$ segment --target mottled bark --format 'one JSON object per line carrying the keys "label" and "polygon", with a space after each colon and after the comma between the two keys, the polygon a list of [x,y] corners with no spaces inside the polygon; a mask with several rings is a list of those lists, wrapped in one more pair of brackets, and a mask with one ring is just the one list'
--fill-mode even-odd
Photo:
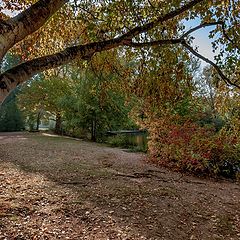
{"label": "mottled bark", "polygon": [[0,22],[0,63],[1,60],[9,49],[22,40],[27,36],[30,35],[44,25],[49,18],[65,4],[68,0],[39,0],[38,2],[16,16],[8,20]]}

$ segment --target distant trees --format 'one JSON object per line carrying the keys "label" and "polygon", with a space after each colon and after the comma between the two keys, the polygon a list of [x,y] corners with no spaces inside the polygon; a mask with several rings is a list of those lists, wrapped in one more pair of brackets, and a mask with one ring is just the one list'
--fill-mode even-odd
{"label": "distant trees", "polygon": [[107,80],[93,74],[93,72],[87,73],[86,71],[77,81],[75,86],[71,95],[65,97],[62,101],[62,106],[64,110],[65,124],[66,129],[74,134],[78,132],[87,133],[91,134],[91,140],[95,141],[102,139],[103,135],[109,130],[115,130],[129,128],[133,126],[134,124],[129,118],[128,114],[131,109],[130,104],[128,106],[125,102],[124,94],[107,86],[107,82],[110,81],[112,76],[108,76]]}
{"label": "distant trees", "polygon": [[106,64],[104,54],[99,55],[94,57],[92,61],[87,65],[67,65],[62,67],[57,70],[44,75],[40,75],[23,86],[21,92],[18,96],[18,103],[27,120],[35,119],[35,124],[39,118],[47,117],[55,120],[55,132],[69,134],[75,136],[87,136],[93,141],[101,141],[107,130],[114,130],[126,128],[130,128],[136,126],[130,119],[128,115],[131,109],[131,100],[126,101],[126,94],[119,87],[119,77],[117,69],[122,67],[120,63],[120,57],[118,63],[116,54],[112,52],[112,60],[111,64]]}
{"label": "distant trees", "polygon": [[31,129],[31,126],[36,125],[36,129],[37,131],[41,119],[45,116],[51,116],[51,119],[55,121],[55,133],[61,133],[62,117],[63,111],[59,103],[62,98],[70,94],[68,81],[63,77],[52,74],[51,76],[47,76],[42,74],[35,78],[30,81],[22,87],[20,94],[18,96],[18,102],[19,106],[23,113],[25,117],[27,122]]}

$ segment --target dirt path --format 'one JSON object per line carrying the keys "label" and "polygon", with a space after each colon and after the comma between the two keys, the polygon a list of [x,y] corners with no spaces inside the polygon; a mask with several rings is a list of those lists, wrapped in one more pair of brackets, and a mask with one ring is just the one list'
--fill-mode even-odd
{"label": "dirt path", "polygon": [[14,239],[18,240],[27,239],[90,239],[103,240],[112,239],[174,239],[226,239],[240,239],[240,185],[225,181],[205,180],[170,172],[165,169],[154,167],[144,162],[145,155],[134,153],[129,153],[97,144],[58,137],[44,136],[36,134],[16,134],[0,134],[0,239]]}

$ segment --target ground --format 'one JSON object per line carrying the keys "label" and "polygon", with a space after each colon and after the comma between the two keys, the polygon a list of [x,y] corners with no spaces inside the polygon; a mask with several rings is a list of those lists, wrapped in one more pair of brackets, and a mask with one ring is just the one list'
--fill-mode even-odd
{"label": "ground", "polygon": [[18,240],[33,239],[86,239],[91,240],[126,239],[164,239],[169,240],[186,239],[222,239],[226,240],[235,239],[240,239],[240,185],[231,181],[197,178],[184,175],[154,166],[146,162],[146,155],[137,153],[132,153],[119,149],[84,141],[52,136],[45,136],[38,134],[13,134],[0,134],[0,239],[14,239]]}

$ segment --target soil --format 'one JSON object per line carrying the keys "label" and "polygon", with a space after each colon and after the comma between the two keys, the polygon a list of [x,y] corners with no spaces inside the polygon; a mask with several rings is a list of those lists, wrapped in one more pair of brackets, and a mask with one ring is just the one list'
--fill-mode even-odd
{"label": "soil", "polygon": [[94,239],[99,240],[116,239],[135,240],[148,239],[165,239],[170,240],[185,239],[215,239],[234,240],[240,239],[240,185],[231,181],[198,178],[184,175],[154,166],[146,162],[146,155],[138,153],[132,153],[116,148],[111,148],[104,145],[67,138],[40,134],[18,133],[5,134],[1,132],[0,137],[0,239],[12,240],[35,239]]}

